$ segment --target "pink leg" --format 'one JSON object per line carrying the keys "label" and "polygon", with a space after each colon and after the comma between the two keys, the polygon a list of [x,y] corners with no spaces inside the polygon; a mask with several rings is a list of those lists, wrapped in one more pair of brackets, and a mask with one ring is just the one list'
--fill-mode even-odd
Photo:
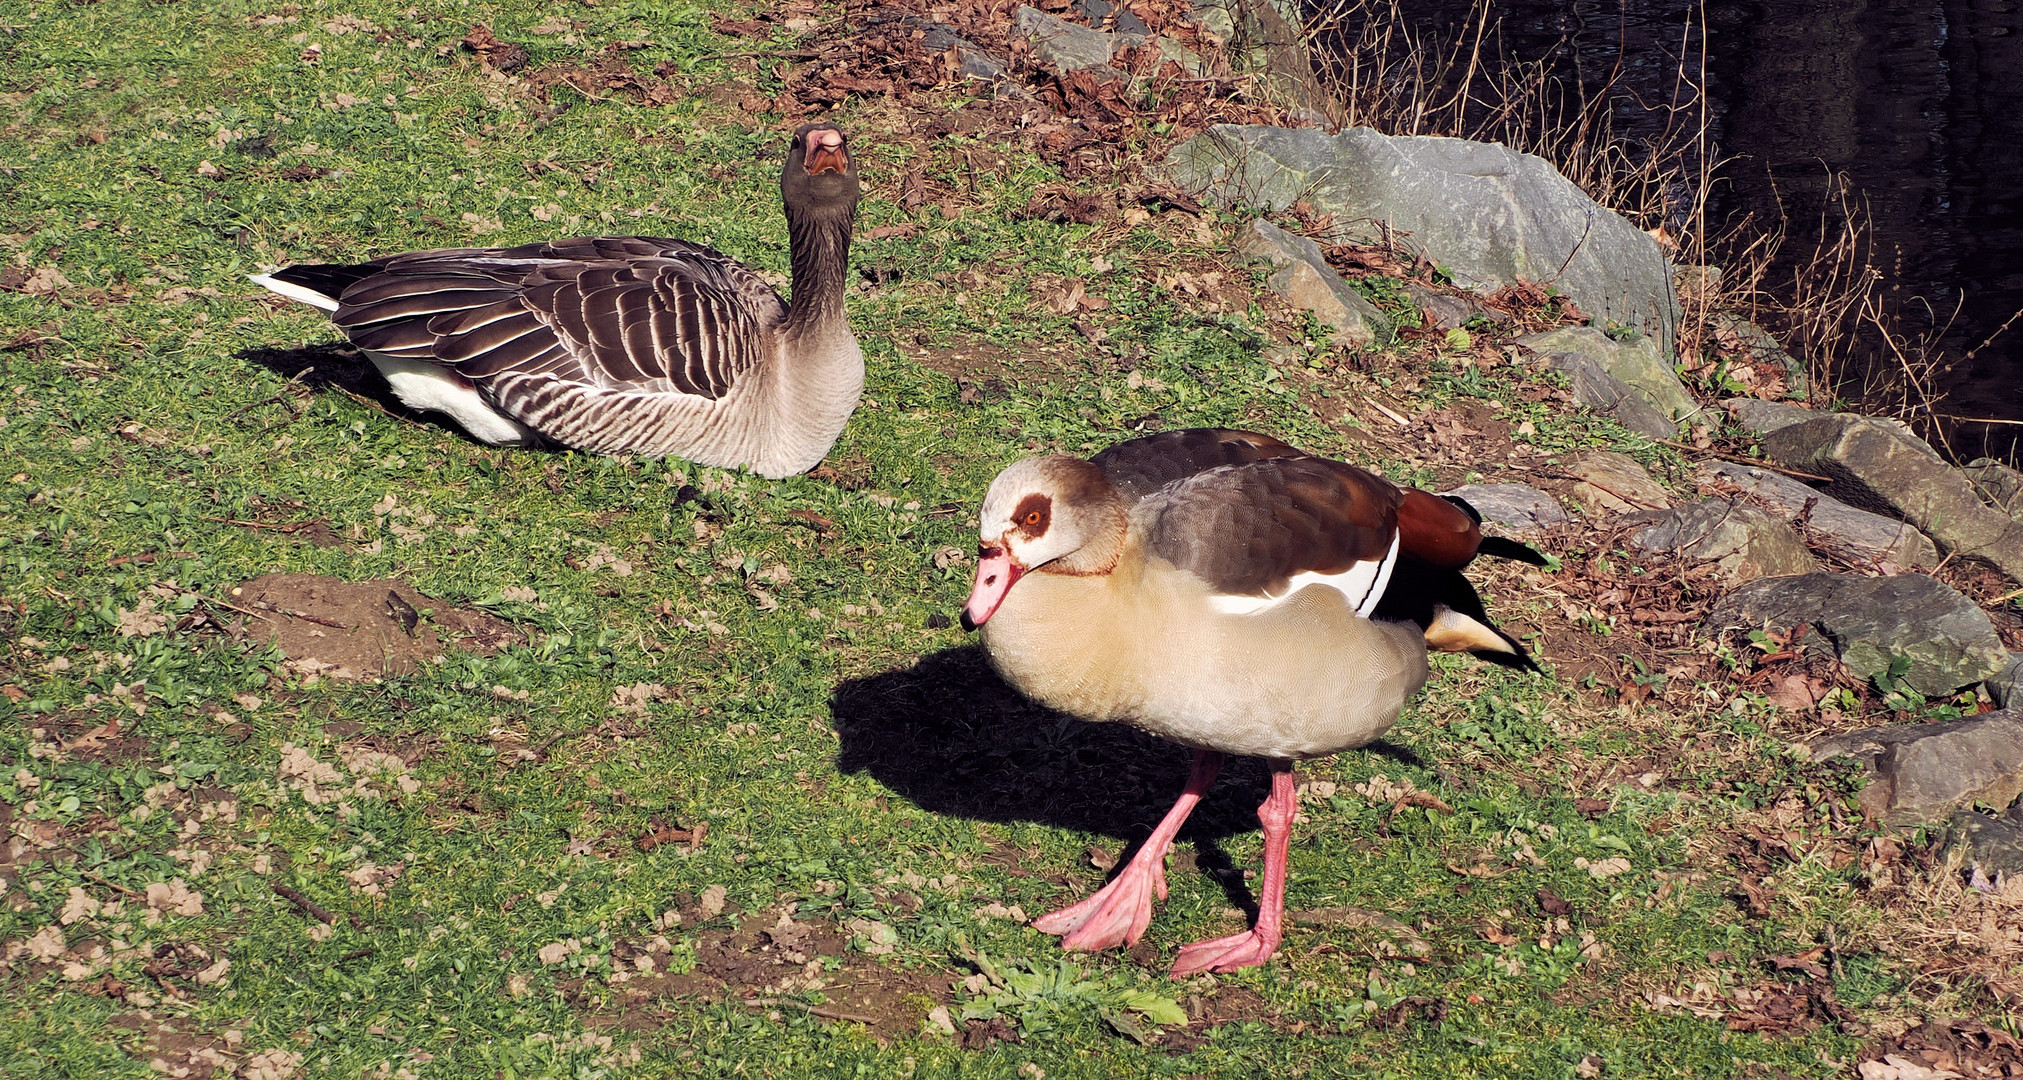
{"label": "pink leg", "polygon": [[1290,829],[1297,812],[1292,762],[1272,762],[1272,793],[1258,811],[1265,842],[1265,863],[1257,924],[1246,933],[1186,945],[1181,949],[1171,974],[1176,978],[1205,970],[1224,971],[1264,964],[1276,951],[1282,939],[1282,915],[1285,896]]}
{"label": "pink leg", "polygon": [[1163,900],[1168,893],[1162,869],[1167,849],[1189,814],[1215,780],[1224,761],[1223,753],[1197,750],[1185,790],[1124,870],[1107,885],[1078,904],[1036,918],[1031,925],[1045,932],[1063,936],[1063,948],[1079,951],[1093,951],[1136,943],[1150,922],[1153,893]]}

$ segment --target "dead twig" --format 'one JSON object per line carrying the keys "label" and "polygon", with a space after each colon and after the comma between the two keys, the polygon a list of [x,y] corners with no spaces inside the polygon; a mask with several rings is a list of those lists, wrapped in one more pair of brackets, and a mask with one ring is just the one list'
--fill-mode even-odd
{"label": "dead twig", "polygon": [[833,1020],[862,1023],[868,1026],[877,1024],[877,1018],[863,1014],[821,1005],[812,1005],[797,1001],[773,998],[748,999],[745,1003],[750,1008],[778,1007],[783,1005],[798,1007],[815,1016]]}
{"label": "dead twig", "polygon": [[94,871],[84,870],[80,873],[87,878],[130,897],[139,898],[145,896],[142,892],[114,882]]}
{"label": "dead twig", "polygon": [[195,558],[199,557],[197,553],[189,552],[165,552],[157,553],[151,552],[114,558],[105,564],[108,568],[129,563],[149,564],[160,558],[181,559]]}
{"label": "dead twig", "polygon": [[271,890],[277,895],[289,901],[306,914],[325,924],[334,926],[339,917],[316,904],[299,891],[287,885],[277,882],[270,885]]}

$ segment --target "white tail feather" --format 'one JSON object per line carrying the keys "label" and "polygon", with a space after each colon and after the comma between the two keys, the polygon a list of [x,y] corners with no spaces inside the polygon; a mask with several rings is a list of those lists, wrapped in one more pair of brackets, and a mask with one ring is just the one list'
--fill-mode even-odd
{"label": "white tail feather", "polygon": [[326,313],[335,312],[340,305],[337,299],[307,287],[279,280],[269,275],[251,275],[249,280],[283,297],[306,304]]}

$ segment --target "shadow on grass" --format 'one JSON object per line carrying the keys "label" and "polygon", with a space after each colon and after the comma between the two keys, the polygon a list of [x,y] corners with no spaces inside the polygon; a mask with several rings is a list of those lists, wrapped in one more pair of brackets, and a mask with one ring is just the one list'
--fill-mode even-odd
{"label": "shadow on grass", "polygon": [[322,391],[336,390],[389,415],[393,419],[431,426],[475,443],[455,422],[440,414],[415,410],[402,403],[371,362],[359,350],[342,343],[330,342],[291,348],[258,345],[236,353],[238,359],[266,368],[285,379]]}
{"label": "shadow on grass", "polygon": [[[1189,749],[1119,724],[1091,724],[1035,705],[1002,681],[991,668],[980,646],[972,645],[927,655],[911,667],[845,681],[834,694],[831,713],[840,737],[839,770],[867,773],[926,811],[992,822],[1028,822],[1107,835],[1129,841],[1117,864],[1120,868],[1182,792],[1192,758]],[[1242,872],[1215,841],[1259,829],[1255,810],[1269,792],[1269,773],[1262,759],[1233,757],[1181,833],[1197,847],[1197,865],[1220,882],[1234,904],[1255,915],[1254,902],[1242,883]],[[1380,742],[1369,751],[1410,760],[1409,750]]]}

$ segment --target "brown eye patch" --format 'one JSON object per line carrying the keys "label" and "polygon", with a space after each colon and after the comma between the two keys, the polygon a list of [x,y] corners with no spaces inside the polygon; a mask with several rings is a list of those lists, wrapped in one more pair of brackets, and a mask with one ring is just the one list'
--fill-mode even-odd
{"label": "brown eye patch", "polygon": [[1012,516],[1012,525],[1026,538],[1035,538],[1045,533],[1050,523],[1051,511],[1051,498],[1040,494],[1031,494],[1022,499]]}

